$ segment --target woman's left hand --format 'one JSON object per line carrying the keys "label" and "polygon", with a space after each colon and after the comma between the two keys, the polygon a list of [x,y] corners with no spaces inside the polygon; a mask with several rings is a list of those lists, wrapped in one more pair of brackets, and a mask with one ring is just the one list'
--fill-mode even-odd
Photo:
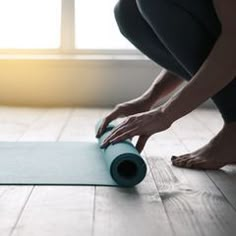
{"label": "woman's left hand", "polygon": [[130,139],[135,136],[139,136],[139,139],[136,145],[137,150],[140,152],[142,151],[149,137],[155,133],[163,131],[167,129],[171,126],[172,122],[170,122],[166,116],[165,112],[163,112],[161,108],[157,108],[159,109],[152,110],[147,112],[141,113],[127,117],[126,120],[116,127],[112,132],[104,141],[101,146],[101,148],[106,148],[109,144],[113,144],[127,139]]}

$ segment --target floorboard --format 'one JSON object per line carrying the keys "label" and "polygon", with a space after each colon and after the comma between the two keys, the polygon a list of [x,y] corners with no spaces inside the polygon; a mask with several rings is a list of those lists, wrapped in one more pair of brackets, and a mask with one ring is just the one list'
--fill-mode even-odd
{"label": "floorboard", "polygon": [[[236,167],[234,166],[227,166],[218,171],[208,171],[206,172],[209,177],[215,184],[229,202],[236,211],[236,190],[235,186],[236,180]],[[191,114],[193,118],[196,122],[194,123],[200,123],[200,125],[199,129],[204,133],[203,135],[210,138],[216,135],[222,127],[223,125],[223,121],[220,115],[217,111],[213,110],[197,110],[199,111],[195,111]],[[208,130],[210,132],[204,132],[204,130]]]}
{"label": "floorboard", "polygon": [[[115,235],[143,236],[162,235],[166,236],[177,235],[205,235],[209,236],[234,235],[236,231],[234,220],[236,216],[236,192],[235,188],[236,174],[236,167],[228,166],[219,171],[203,171],[189,170],[173,167],[170,161],[170,156],[186,153],[196,149],[208,142],[221,128],[223,124],[219,114],[213,110],[197,110],[177,122],[169,130],[153,136],[146,147],[144,155],[148,165],[148,175],[141,184],[132,189],[104,187],[60,186],[0,186],[0,216],[1,220],[0,231],[1,236],[26,236],[37,235],[44,236],[53,235],[62,236],[66,235],[71,236],[77,235],[92,236]],[[94,127],[97,121],[109,111],[109,109],[98,109],[54,108],[48,109],[0,107],[0,141],[45,141],[49,142],[86,141],[95,141],[94,132]]]}
{"label": "floorboard", "polygon": [[[10,235],[50,235],[54,234],[55,226],[56,225],[49,221],[49,219],[55,219],[58,213],[57,208],[54,208],[59,201],[64,198],[60,198],[60,194],[65,194],[64,189],[60,189],[56,187],[36,186],[32,186],[30,190],[31,191],[23,207],[23,209],[20,213]],[[67,123],[71,113],[71,109],[68,108],[64,109],[48,109],[37,119],[32,123],[24,133],[19,141],[38,141],[42,142],[47,141],[57,141],[64,127]],[[54,217],[52,213],[50,216],[50,210],[53,209]],[[57,196],[60,200],[56,201]],[[45,207],[47,203],[49,207]],[[64,206],[59,204],[58,204],[58,206]]]}
{"label": "floorboard", "polygon": [[[10,235],[14,229],[18,221],[31,194],[33,187],[29,186],[0,186],[0,217],[1,221],[0,226],[0,235]],[[21,138],[31,125],[45,113],[45,109],[16,108],[8,107],[0,107],[0,141],[5,141],[9,142],[16,141],[20,141]]]}
{"label": "floorboard", "polygon": [[[170,161],[171,154],[181,154],[192,151],[201,146],[214,135],[205,130],[204,133],[200,125],[190,115],[175,123],[170,130],[159,134],[155,135],[148,147],[149,162],[152,168],[153,174],[163,200],[167,212],[177,235],[231,235],[235,232],[236,228],[232,221],[235,216],[235,210],[215,184],[209,177],[207,173],[203,171],[189,170],[171,166]],[[208,136],[203,134],[208,132]]]}
{"label": "floorboard", "polygon": [[[161,235],[173,235],[173,233],[168,217],[166,213],[161,199],[150,171],[148,170],[148,174],[144,181],[139,185],[133,189],[132,189],[101,187],[96,187],[94,217],[93,235],[98,236],[108,236],[112,235],[117,236],[123,235],[136,236],[140,236],[145,235],[152,236]],[[104,109],[100,116],[101,118],[110,111]]]}

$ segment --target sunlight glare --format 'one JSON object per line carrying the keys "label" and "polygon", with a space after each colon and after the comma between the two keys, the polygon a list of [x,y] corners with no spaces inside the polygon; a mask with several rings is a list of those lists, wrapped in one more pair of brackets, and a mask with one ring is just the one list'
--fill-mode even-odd
{"label": "sunlight glare", "polygon": [[54,48],[58,48],[60,45],[60,28],[61,4],[61,0],[0,0],[0,48],[5,49],[21,49]]}
{"label": "sunlight glare", "polygon": [[119,30],[116,22],[114,16],[114,7],[118,0],[75,0],[76,24],[76,47],[82,49],[134,49],[133,45],[121,34]]}

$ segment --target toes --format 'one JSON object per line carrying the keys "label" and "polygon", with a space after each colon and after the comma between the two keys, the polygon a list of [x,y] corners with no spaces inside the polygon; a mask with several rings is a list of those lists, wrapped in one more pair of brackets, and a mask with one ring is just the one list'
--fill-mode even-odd
{"label": "toes", "polygon": [[207,162],[206,160],[198,158],[192,157],[190,156],[192,155],[184,155],[187,157],[179,157],[175,158],[172,162],[174,166],[186,168],[197,169],[206,169],[208,167]]}
{"label": "toes", "polygon": [[192,158],[188,156],[189,157],[182,157],[176,158],[176,159],[172,161],[173,165],[181,167],[185,166],[187,161],[188,161]]}
{"label": "toes", "polygon": [[217,170],[224,166],[225,165],[230,163],[217,162],[216,160],[209,160],[209,157],[207,156],[200,155],[196,156],[191,154],[186,154],[178,157],[174,155],[171,159],[173,165],[178,167],[195,169],[204,170]]}
{"label": "toes", "polygon": [[178,161],[172,164],[179,167],[192,169],[205,170],[216,170],[222,167],[223,166],[218,165],[215,163],[210,162],[204,159],[196,158],[185,158],[184,160]]}
{"label": "toes", "polygon": [[171,157],[171,161],[175,161],[179,160],[183,158],[189,157],[192,155],[190,154],[183,154],[185,155],[177,156],[173,156]]}

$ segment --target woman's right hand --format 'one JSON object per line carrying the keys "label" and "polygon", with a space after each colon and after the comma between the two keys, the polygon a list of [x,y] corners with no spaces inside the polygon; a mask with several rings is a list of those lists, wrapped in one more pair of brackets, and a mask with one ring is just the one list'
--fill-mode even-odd
{"label": "woman's right hand", "polygon": [[102,123],[97,132],[96,137],[99,138],[104,132],[108,124],[112,121],[116,119],[121,117],[125,117],[139,113],[149,110],[151,106],[149,102],[142,98],[138,98],[133,100],[116,105],[114,109],[104,118]]}

